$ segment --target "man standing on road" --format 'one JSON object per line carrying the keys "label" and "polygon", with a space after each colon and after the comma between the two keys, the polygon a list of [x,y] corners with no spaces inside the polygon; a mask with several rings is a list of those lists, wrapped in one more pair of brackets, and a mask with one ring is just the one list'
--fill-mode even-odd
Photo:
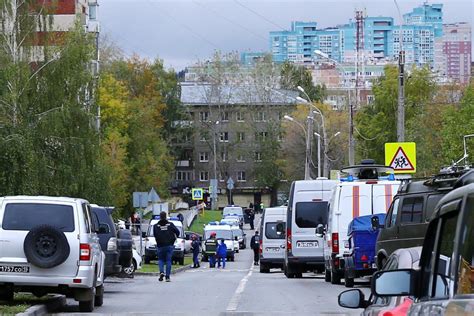
{"label": "man standing on road", "polygon": [[254,226],[255,214],[252,208],[249,212],[249,222],[251,230],[254,230]]}
{"label": "man standing on road", "polygon": [[257,231],[255,231],[255,235],[251,237],[251,248],[253,249],[254,253],[254,265],[259,265],[259,257],[260,239],[259,232]]}
{"label": "man standing on road", "polygon": [[193,268],[198,268],[200,267],[198,255],[199,255],[200,247],[200,243],[196,235],[193,234],[192,237],[192,242],[191,246],[193,253]]}
{"label": "man standing on road", "polygon": [[[157,246],[157,251],[158,261],[160,272],[159,282],[164,280],[162,279],[166,276],[166,282],[170,282],[171,266],[171,262],[174,245],[175,241],[177,237],[180,233],[174,224],[168,221],[166,212],[160,212],[160,219],[158,223],[153,226],[153,231]],[[166,274],[165,276],[164,270],[164,266],[166,262]]]}
{"label": "man standing on road", "polygon": [[209,237],[205,242],[205,252],[208,258],[209,262],[209,267],[211,268],[215,268],[215,257],[217,249],[217,243],[216,234],[215,232],[211,232]]}

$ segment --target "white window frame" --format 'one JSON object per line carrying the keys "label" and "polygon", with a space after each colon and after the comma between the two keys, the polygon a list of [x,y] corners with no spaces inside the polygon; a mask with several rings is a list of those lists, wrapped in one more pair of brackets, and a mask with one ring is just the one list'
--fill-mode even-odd
{"label": "white window frame", "polygon": [[246,160],[245,161],[245,156],[242,154],[238,154],[237,158],[237,162],[245,162]]}
{"label": "white window frame", "polygon": [[205,122],[209,120],[209,112],[207,111],[203,111],[199,112],[199,118],[201,122]]}
{"label": "white window frame", "polygon": [[238,141],[242,142],[245,141],[245,132],[238,132],[237,135]]}
{"label": "white window frame", "polygon": [[244,171],[238,171],[237,174],[237,182],[245,182],[247,181],[246,176],[246,172]]}
{"label": "white window frame", "polygon": [[237,113],[236,111],[236,118],[237,122],[243,122],[245,121],[244,117],[244,113],[242,111],[238,111]]}
{"label": "white window frame", "polygon": [[199,155],[199,162],[209,162],[209,152],[200,152]]}
{"label": "white window frame", "polygon": [[200,171],[200,180],[198,181],[203,182],[209,181],[209,172],[207,171]]}
{"label": "white window frame", "polygon": [[219,137],[219,141],[222,142],[229,142],[229,132],[220,132]]}

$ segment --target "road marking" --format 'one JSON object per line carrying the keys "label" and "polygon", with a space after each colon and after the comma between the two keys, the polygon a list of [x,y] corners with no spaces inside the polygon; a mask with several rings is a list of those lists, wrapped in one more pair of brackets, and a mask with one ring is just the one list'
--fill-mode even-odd
{"label": "road marking", "polygon": [[240,281],[239,285],[236,290],[227,307],[226,311],[236,311],[241,298],[243,292],[244,292],[246,284],[248,281],[253,272],[253,262],[252,264],[247,275]]}

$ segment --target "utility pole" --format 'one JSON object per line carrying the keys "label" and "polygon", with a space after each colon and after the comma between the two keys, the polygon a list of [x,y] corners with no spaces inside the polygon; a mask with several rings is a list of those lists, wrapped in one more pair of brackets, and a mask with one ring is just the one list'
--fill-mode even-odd
{"label": "utility pole", "polygon": [[307,128],[306,147],[306,151],[305,172],[305,180],[311,180],[310,170],[311,148],[311,143],[313,131],[314,116],[314,112],[312,110],[311,105],[310,107],[309,114],[307,118]]}
{"label": "utility pole", "polygon": [[[397,121],[397,142],[404,142],[405,138],[405,101],[404,84],[405,86],[404,77],[405,54],[405,50],[400,50],[399,55],[398,63],[399,69],[398,92],[398,98]],[[402,39],[402,34],[400,34],[400,42]]]}

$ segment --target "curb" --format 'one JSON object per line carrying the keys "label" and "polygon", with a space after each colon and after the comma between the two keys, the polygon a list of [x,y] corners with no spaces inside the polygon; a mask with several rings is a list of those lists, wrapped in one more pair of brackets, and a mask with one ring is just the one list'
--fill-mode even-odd
{"label": "curb", "polygon": [[[186,271],[187,270],[191,268],[191,265],[187,265],[182,267],[181,267],[171,271],[171,274],[175,274]],[[158,276],[161,274],[158,272],[149,272],[151,273],[139,272],[137,271],[133,274],[140,276]]]}
{"label": "curb", "polygon": [[25,312],[17,314],[15,315],[24,316],[37,316],[44,315],[51,311],[58,309],[66,304],[66,296],[64,295],[52,295],[50,299],[49,299],[43,304],[34,305],[28,308]]}

